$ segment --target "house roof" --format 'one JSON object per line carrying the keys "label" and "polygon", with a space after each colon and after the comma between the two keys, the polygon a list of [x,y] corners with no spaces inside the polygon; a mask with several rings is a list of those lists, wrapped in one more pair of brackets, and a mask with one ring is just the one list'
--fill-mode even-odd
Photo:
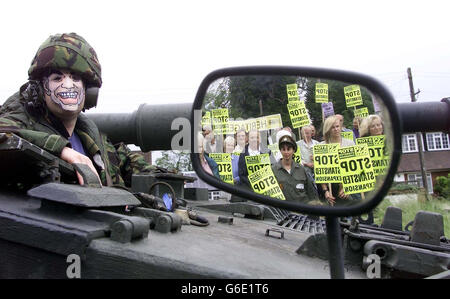
{"label": "house roof", "polygon": [[[444,150],[442,151],[428,151],[424,152],[424,165],[427,171],[439,171],[450,170],[450,150]],[[397,172],[417,172],[421,170],[420,166],[419,153],[403,153],[401,156],[399,166]]]}

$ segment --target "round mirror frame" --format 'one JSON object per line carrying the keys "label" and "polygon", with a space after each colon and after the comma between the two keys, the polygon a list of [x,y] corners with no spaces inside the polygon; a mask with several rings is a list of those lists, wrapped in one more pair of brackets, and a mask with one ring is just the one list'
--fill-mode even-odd
{"label": "round mirror frame", "polygon": [[[194,169],[199,177],[205,182],[222,190],[251,200],[255,202],[280,208],[295,212],[323,216],[351,216],[360,215],[368,212],[374,208],[381,202],[388,191],[394,178],[400,160],[401,152],[401,145],[402,127],[397,107],[392,95],[380,82],[373,78],[363,74],[339,70],[303,67],[269,66],[249,66],[247,67],[237,67],[220,69],[212,72],[205,77],[198,90],[193,105],[191,115],[191,158]],[[391,159],[391,164],[384,181],[381,187],[371,200],[354,206],[340,207],[312,206],[299,203],[284,201],[276,199],[263,195],[257,194],[251,191],[235,187],[207,174],[201,166],[199,156],[196,152],[194,138],[197,134],[197,125],[194,121],[194,111],[202,109],[203,99],[211,83],[220,78],[232,76],[244,76],[248,75],[259,75],[294,76],[311,77],[342,81],[362,85],[373,93],[379,96],[379,101],[383,102],[388,111],[393,131],[393,151]]]}

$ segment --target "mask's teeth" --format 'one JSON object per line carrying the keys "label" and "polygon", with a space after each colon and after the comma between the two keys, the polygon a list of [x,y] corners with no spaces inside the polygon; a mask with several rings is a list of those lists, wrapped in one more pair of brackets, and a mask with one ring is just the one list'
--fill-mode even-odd
{"label": "mask's teeth", "polygon": [[63,98],[76,98],[78,93],[76,92],[63,92],[58,94]]}

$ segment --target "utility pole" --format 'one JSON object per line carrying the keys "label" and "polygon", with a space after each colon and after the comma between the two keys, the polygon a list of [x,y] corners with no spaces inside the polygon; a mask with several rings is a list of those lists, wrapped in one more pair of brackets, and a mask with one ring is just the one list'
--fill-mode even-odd
{"label": "utility pole", "polygon": [[[420,164],[422,176],[423,185],[425,189],[425,196],[427,200],[430,200],[428,190],[427,178],[425,165],[424,161],[424,157],[422,145],[422,135],[421,131],[416,133],[416,138],[418,143],[419,155]],[[420,88],[417,93],[414,92],[414,88],[412,79],[411,68],[408,68],[407,70],[409,82],[411,100],[412,102],[416,102],[416,97],[415,97],[419,92],[420,94]]]}

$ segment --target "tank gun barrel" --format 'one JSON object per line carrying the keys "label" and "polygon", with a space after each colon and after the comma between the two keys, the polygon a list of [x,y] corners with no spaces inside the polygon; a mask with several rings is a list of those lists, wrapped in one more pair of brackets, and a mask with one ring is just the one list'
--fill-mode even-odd
{"label": "tank gun barrel", "polygon": [[401,103],[397,104],[402,121],[404,133],[425,132],[442,131],[446,131],[450,130],[450,98],[441,99],[441,102],[427,102]]}
{"label": "tank gun barrel", "polygon": [[189,120],[193,103],[181,103],[179,104],[173,104],[155,105],[141,104],[137,110],[131,113],[98,113],[86,114],[89,118],[95,122],[101,132],[105,133],[113,143],[122,142],[126,144],[133,144],[140,147],[142,151],[146,152],[152,150],[169,150],[171,147],[171,141],[173,136],[179,132],[171,129],[172,123],[176,118],[184,118]]}

